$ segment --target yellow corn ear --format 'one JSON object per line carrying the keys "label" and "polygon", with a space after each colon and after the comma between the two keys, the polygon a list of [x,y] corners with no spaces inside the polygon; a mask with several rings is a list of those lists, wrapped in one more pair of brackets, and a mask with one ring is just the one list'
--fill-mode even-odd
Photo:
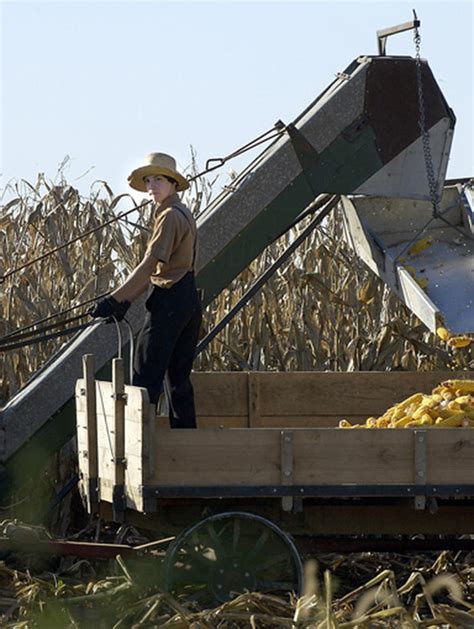
{"label": "yellow corn ear", "polygon": [[473,339],[470,338],[466,336],[455,336],[450,338],[447,342],[450,347],[458,349],[461,348],[469,347]]}
{"label": "yellow corn ear", "polygon": [[443,382],[433,389],[431,396],[419,392],[392,406],[380,417],[369,416],[363,424],[352,425],[347,419],[342,419],[339,423],[340,428],[411,428],[419,426],[450,427],[474,427],[474,379],[451,379]]}
{"label": "yellow corn ear", "polygon": [[435,423],[435,426],[440,427],[455,427],[462,426],[463,421],[465,416],[462,411],[453,414],[445,418],[438,418]]}
{"label": "yellow corn ear", "polygon": [[465,394],[467,395],[463,395],[456,398],[455,401],[459,406],[466,409],[467,410],[472,406],[474,411],[474,396],[469,394]]}
{"label": "yellow corn ear", "polygon": [[444,327],[438,327],[436,331],[437,334],[440,339],[444,341],[448,341],[450,339],[451,335],[448,329]]}
{"label": "yellow corn ear", "polygon": [[470,379],[463,380],[459,379],[455,379],[451,380],[448,380],[442,383],[442,385],[454,391],[460,391],[460,395],[468,394],[469,393],[474,393],[474,380]]}
{"label": "yellow corn ear", "polygon": [[394,427],[400,428],[401,427],[405,427],[405,425],[414,420],[412,415],[405,415],[405,416],[401,418],[394,422]]}
{"label": "yellow corn ear", "polygon": [[419,240],[412,245],[408,250],[408,255],[415,255],[425,250],[430,247],[433,243],[432,237],[427,237]]}
{"label": "yellow corn ear", "polygon": [[394,407],[398,410],[406,410],[411,404],[415,404],[417,405],[423,400],[424,396],[424,394],[420,392],[419,392],[412,395],[403,401],[398,404]]}
{"label": "yellow corn ear", "polygon": [[430,407],[426,405],[426,404],[425,400],[413,413],[413,418],[417,420],[421,419],[425,414],[429,412]]}
{"label": "yellow corn ear", "polygon": [[434,421],[432,417],[428,414],[424,414],[421,418],[420,420],[420,424],[423,425],[433,425]]}

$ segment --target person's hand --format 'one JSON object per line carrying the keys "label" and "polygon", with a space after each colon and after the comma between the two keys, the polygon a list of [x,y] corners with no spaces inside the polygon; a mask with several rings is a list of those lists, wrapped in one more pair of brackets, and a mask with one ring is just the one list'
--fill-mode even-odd
{"label": "person's hand", "polygon": [[89,315],[95,318],[103,318],[110,322],[115,319],[117,321],[122,321],[130,305],[129,301],[118,302],[114,297],[110,295],[98,301],[88,312]]}

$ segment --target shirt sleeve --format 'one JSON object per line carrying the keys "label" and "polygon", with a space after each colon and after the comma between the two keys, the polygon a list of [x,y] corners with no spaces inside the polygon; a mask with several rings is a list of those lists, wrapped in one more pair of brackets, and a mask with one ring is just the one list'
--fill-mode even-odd
{"label": "shirt sleeve", "polygon": [[149,255],[158,261],[168,263],[179,239],[179,224],[175,213],[171,210],[167,210],[160,214],[156,219],[151,238],[147,246],[145,255]]}

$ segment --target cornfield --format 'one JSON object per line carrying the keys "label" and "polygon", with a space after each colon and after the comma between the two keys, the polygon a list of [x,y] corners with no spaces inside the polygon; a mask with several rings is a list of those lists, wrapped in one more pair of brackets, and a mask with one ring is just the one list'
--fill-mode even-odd
{"label": "cornfield", "polygon": [[[0,621],[3,627],[79,627],[94,622],[98,627],[161,626],[177,629],[257,627],[282,627],[319,629],[361,627],[473,627],[473,553],[443,553],[436,555],[327,555],[306,563],[306,594],[284,598],[261,593],[246,593],[214,609],[198,609],[184,596],[174,597],[160,589],[159,576],[162,557],[152,557],[154,580],[144,582],[120,557],[114,566],[99,567],[83,560],[51,558],[43,561],[36,555],[10,555],[0,566]],[[472,348],[452,348],[425,328],[344,243],[339,208],[299,248],[291,261],[287,262],[195,361],[196,370],[321,370],[344,371],[371,370],[427,370],[473,369]],[[34,184],[24,181],[9,186],[3,195],[9,199],[0,207],[0,276],[101,224],[119,212],[135,207],[137,212],[8,277],[0,286],[0,337],[81,303],[80,313],[96,298],[114,287],[141,260],[150,231],[151,207],[138,205],[130,195],[115,196],[105,181],[95,183],[86,199],[59,173],[54,184],[41,175]],[[0,366],[0,404],[13,396],[48,361],[65,341],[56,339],[4,354]],[[206,310],[202,336],[214,327],[257,278],[291,243],[305,225],[292,229],[261,254]],[[203,181],[194,185],[186,201],[196,215],[212,196],[212,182]],[[74,529],[69,514],[60,526],[63,535]]]}
{"label": "cornfield", "polygon": [[[275,274],[263,288],[196,360],[195,370],[330,370],[334,371],[472,369],[474,365],[471,349],[450,349],[426,329],[343,242],[340,214],[338,209],[299,248],[293,258]],[[105,181],[98,181],[91,188],[89,197],[85,198],[60,173],[53,184],[40,174],[35,184],[24,181],[9,185],[2,196],[10,198],[0,207],[0,275],[18,267],[112,218],[119,212],[136,207],[136,212],[7,277],[0,287],[0,337],[78,304],[92,301],[115,286],[141,260],[149,234],[152,207],[139,205],[127,194],[115,196]],[[0,404],[13,396],[54,354],[65,341],[56,339],[7,353],[0,364]],[[255,279],[279,256],[298,233],[301,226],[289,231],[252,262],[208,308],[204,318],[203,335],[213,327],[246,291]],[[194,183],[185,200],[197,215],[212,194],[213,182]]]}

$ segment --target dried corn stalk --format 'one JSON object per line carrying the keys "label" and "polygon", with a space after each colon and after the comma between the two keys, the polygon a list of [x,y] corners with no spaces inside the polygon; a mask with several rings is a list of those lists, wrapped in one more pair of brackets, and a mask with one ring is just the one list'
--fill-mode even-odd
{"label": "dried corn stalk", "polygon": [[[292,260],[282,267],[264,287],[195,362],[197,370],[332,370],[336,371],[466,369],[473,367],[472,346],[456,342],[447,345],[423,326],[373,273],[344,245],[340,216],[336,212],[298,248]],[[149,236],[150,206],[78,242],[9,278],[0,287],[0,336],[76,304],[89,300],[115,286],[141,259]],[[18,266],[133,206],[134,200],[126,195],[114,196],[106,182],[98,182],[92,187],[89,198],[83,198],[61,175],[54,185],[40,175],[35,185],[24,182],[11,186],[7,193],[11,199],[0,207],[0,274]],[[0,404],[10,398],[66,341],[57,339],[7,353],[0,365]],[[254,281],[282,252],[294,238],[298,229],[294,229],[274,243],[248,266],[208,308],[204,319],[203,334],[211,329],[237,301]],[[186,202],[197,211],[209,201],[213,184],[205,183],[193,187]]]}

